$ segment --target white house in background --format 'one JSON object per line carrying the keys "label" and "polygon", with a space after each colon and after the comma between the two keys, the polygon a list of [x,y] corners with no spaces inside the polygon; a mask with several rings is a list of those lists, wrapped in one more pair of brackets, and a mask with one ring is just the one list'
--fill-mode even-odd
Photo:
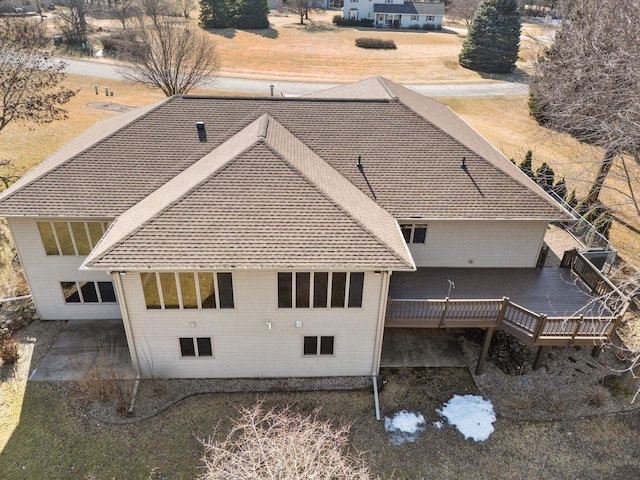
{"label": "white house in background", "polygon": [[387,80],[374,78],[299,98],[177,96],[100,122],[51,156],[0,195],[0,214],[7,219],[39,314],[44,320],[122,318],[133,363],[143,376],[186,377],[253,377],[367,375],[378,373],[391,273],[422,267],[535,267],[549,221],[571,218],[522,172],[444,105]]}
{"label": "white house in background", "polygon": [[402,0],[344,0],[343,17],[356,20],[365,19],[373,19],[377,28],[412,28],[441,29],[445,10],[444,2],[406,2]]}

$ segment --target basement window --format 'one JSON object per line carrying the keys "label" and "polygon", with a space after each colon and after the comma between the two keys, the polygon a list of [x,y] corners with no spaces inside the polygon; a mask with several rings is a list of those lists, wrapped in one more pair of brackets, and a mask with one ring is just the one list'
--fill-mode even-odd
{"label": "basement window", "polygon": [[304,356],[330,356],[334,354],[334,336],[304,336],[303,341],[303,352]]}
{"label": "basement window", "polygon": [[179,340],[180,348],[182,357],[213,357],[211,337],[180,337]]}
{"label": "basement window", "polygon": [[116,303],[116,297],[112,282],[72,281],[60,282],[65,303]]}

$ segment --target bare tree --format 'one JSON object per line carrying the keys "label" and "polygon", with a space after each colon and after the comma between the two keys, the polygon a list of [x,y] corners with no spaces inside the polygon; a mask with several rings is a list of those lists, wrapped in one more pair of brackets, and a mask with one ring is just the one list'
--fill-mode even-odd
{"label": "bare tree", "polygon": [[295,14],[299,15],[300,19],[300,25],[304,25],[305,18],[308,19],[308,15],[310,11],[318,7],[320,1],[316,0],[290,0],[287,4],[288,10]]}
{"label": "bare tree", "polygon": [[87,40],[88,26],[86,17],[87,17],[90,4],[86,3],[85,0],[69,0],[65,6],[57,7],[56,11],[60,22],[60,28],[68,43],[79,45],[88,41]]}
{"label": "bare tree", "polygon": [[467,28],[470,27],[473,16],[479,5],[480,0],[453,0],[450,5],[448,10],[448,14],[455,18],[458,18],[464,22]]}
{"label": "bare tree", "polygon": [[203,443],[205,451],[203,458],[204,470],[201,480],[254,479],[276,478],[281,479],[317,479],[322,478],[340,480],[368,480],[373,479],[360,454],[348,454],[348,426],[335,427],[329,421],[321,421],[318,417],[318,409],[308,416],[297,414],[286,408],[280,411],[273,409],[267,411],[261,402],[249,409],[240,408],[240,418],[233,421],[233,428],[223,441],[215,441],[212,437]]}
{"label": "bare tree", "polygon": [[123,58],[125,63],[121,71],[125,77],[135,82],[160,89],[168,96],[185,93],[209,80],[217,74],[219,63],[215,44],[208,35],[198,28],[187,22],[156,15],[150,19],[139,16],[134,34],[125,36]]}
{"label": "bare tree", "polygon": [[46,50],[49,40],[46,30],[42,24],[19,19],[0,19],[0,94],[0,132],[13,121],[28,121],[38,123],[46,123],[59,119],[66,118],[66,111],[60,107],[68,101],[77,93],[60,85],[64,78],[65,63],[54,60]]}
{"label": "bare tree", "polygon": [[114,8],[117,16],[122,26],[122,30],[126,30],[127,26],[127,22],[133,15],[138,9],[136,0],[116,0]]}
{"label": "bare tree", "polygon": [[590,205],[599,202],[600,194],[614,164],[626,154],[640,165],[640,55],[640,2],[620,2],[616,0],[571,0],[562,4],[563,21],[554,33],[554,37],[535,63],[535,69],[531,82],[531,111],[540,122],[555,129],[568,133],[580,140],[603,148],[605,152],[599,164],[587,198]]}

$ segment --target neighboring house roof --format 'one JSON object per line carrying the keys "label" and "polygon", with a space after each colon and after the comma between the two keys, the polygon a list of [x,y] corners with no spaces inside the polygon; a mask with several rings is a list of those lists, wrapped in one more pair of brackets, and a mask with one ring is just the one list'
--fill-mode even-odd
{"label": "neighboring house roof", "polygon": [[229,269],[234,268],[377,269],[414,270],[415,266],[395,218],[347,180],[274,119],[265,114],[234,135],[210,153],[120,216],[84,263],[83,267],[108,270],[149,268]]}
{"label": "neighboring house roof", "polygon": [[374,13],[401,14],[424,15],[441,16],[445,15],[445,8],[444,3],[438,2],[405,2],[402,4],[374,4]]}
{"label": "neighboring house roof", "polygon": [[[116,218],[225,142],[265,113],[271,115],[302,143],[397,219],[509,219],[568,220],[572,218],[508,160],[447,107],[387,80],[375,78],[303,98],[273,98],[176,96],[149,108],[141,114],[133,112],[109,119],[108,131],[101,133],[103,122],[46,161],[33,173],[0,195],[0,216]],[[199,141],[195,127],[197,120],[206,123],[207,141]],[[466,169],[460,168],[464,157]],[[363,168],[357,167],[359,157]]]}

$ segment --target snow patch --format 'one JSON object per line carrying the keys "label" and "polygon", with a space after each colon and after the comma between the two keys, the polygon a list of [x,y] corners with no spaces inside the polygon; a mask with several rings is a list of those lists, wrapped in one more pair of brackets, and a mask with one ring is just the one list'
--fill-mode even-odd
{"label": "snow patch", "polygon": [[487,440],[494,431],[493,423],[497,420],[490,400],[484,400],[481,396],[467,395],[462,396],[454,395],[441,409],[437,409],[436,412],[447,419],[448,423],[456,427],[463,435],[467,439],[471,438],[475,441],[482,441]]}
{"label": "snow patch", "polygon": [[403,410],[398,412],[391,418],[385,416],[384,423],[385,430],[390,433],[390,440],[392,444],[399,445],[406,442],[415,442],[419,437],[420,433],[424,431],[426,427],[423,415],[419,413],[414,413]]}

